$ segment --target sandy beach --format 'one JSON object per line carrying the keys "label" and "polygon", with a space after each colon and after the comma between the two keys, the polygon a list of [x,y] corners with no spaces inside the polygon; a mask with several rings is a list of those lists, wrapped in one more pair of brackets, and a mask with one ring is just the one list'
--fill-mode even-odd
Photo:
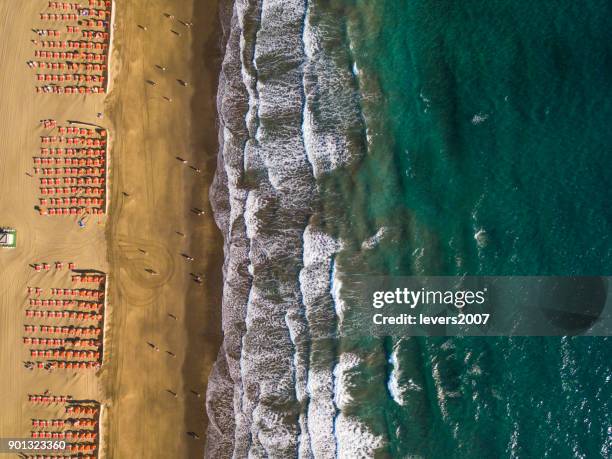
{"label": "sandy beach", "polygon": [[40,217],[33,207],[37,204],[38,188],[37,179],[32,174],[32,157],[36,155],[40,144],[39,136],[43,134],[40,119],[52,118],[60,120],[71,119],[92,123],[99,122],[95,114],[103,110],[102,96],[76,97],[59,96],[52,94],[36,94],[33,72],[25,63],[32,58],[34,49],[32,28],[38,26],[38,13],[47,2],[27,2],[16,7],[13,2],[1,1],[0,6],[0,61],[4,65],[0,76],[0,89],[2,93],[2,109],[0,113],[0,149],[2,153],[0,164],[0,226],[17,228],[17,248],[0,250],[0,375],[0,437],[30,437],[30,419],[41,413],[28,405],[27,395],[48,390],[53,393],[70,394],[77,398],[100,399],[103,395],[100,381],[93,372],[27,371],[22,363],[30,358],[28,352],[22,342],[25,306],[27,301],[27,286],[34,285],[47,288],[66,281],[67,272],[34,273],[29,264],[38,262],[75,261],[79,268],[95,269],[106,272],[108,268],[106,253],[100,249],[105,247],[104,218],[89,218],[84,229],[77,226],[77,217]]}
{"label": "sandy beach", "polygon": [[[34,51],[32,27],[36,27],[38,14],[48,2],[38,1],[18,5],[1,0],[0,60],[9,71],[0,72],[0,89],[3,95],[0,125],[0,146],[4,158],[0,165],[0,225],[18,229],[18,247],[0,251],[0,347],[2,354],[0,361],[0,437],[28,437],[33,413],[27,403],[27,395],[47,390],[100,401],[103,405],[101,457],[188,458],[203,457],[207,420],[205,409],[206,382],[221,340],[220,313],[222,241],[212,217],[207,195],[216,164],[217,141],[215,95],[220,63],[217,2],[209,2],[194,9],[192,1],[116,1],[109,95],[65,96],[35,93],[33,72],[26,64]],[[44,287],[54,285],[62,274],[34,274],[30,262],[75,261],[80,268],[95,269],[109,274],[104,357],[101,371],[84,373],[29,371],[22,365],[28,354],[22,343],[26,289],[32,282]],[[33,209],[37,201],[37,180],[29,175],[39,143],[40,120],[48,118],[98,123],[110,130],[108,216],[90,216],[84,229],[78,226],[76,217],[42,217]]]}
{"label": "sandy beach", "polygon": [[[218,69],[217,14],[215,2],[207,2],[206,11],[193,11],[191,1],[175,1],[169,6],[159,1],[117,2],[113,75],[115,80],[106,106],[114,125],[115,140],[112,149],[110,214],[106,237],[109,242],[110,284],[109,301],[113,304],[108,352],[112,357],[102,372],[109,401],[108,457],[203,457],[205,424],[204,401],[207,377],[216,356],[220,339],[220,300],[222,244],[208,204],[208,187],[212,178],[216,155],[215,98]],[[195,283],[189,273],[201,273],[203,284]],[[191,208],[204,209],[205,215],[196,215]],[[193,28],[186,27],[178,21],[194,22]],[[195,432],[200,439],[190,438],[186,432]],[[152,343],[160,349],[157,353],[146,342]],[[158,275],[148,274],[144,269],[153,269]],[[187,160],[187,165],[177,160],[178,156]],[[186,87],[178,83],[179,79],[189,83]],[[182,254],[195,258],[190,263]]]}

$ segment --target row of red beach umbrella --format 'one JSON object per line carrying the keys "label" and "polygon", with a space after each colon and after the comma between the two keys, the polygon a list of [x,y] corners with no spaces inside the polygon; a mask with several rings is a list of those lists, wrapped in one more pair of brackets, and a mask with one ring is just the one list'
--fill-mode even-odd
{"label": "row of red beach umbrella", "polygon": [[66,419],[68,420],[60,419],[45,420],[43,419],[32,419],[32,427],[36,428],[57,427],[61,428],[66,426],[81,427],[96,427],[99,422],[95,419],[75,418],[77,419]]}
{"label": "row of red beach umbrella", "polygon": [[[73,9],[78,10],[82,10],[83,6],[78,3],[50,1],[49,0],[48,7],[54,9],[60,9],[69,10]],[[112,4],[111,0],[89,0],[89,7],[93,8],[97,7],[103,9],[110,9]]]}
{"label": "row of red beach umbrella", "polygon": [[46,209],[42,208],[39,209],[39,215],[46,216],[75,216],[84,214],[93,215],[104,215],[104,209],[102,208],[78,207],[80,208],[50,208]]}
{"label": "row of red beach umbrella", "polygon": [[90,406],[76,405],[70,405],[65,407],[65,413],[71,415],[88,416],[92,416],[97,415],[99,411],[97,407]]}
{"label": "row of red beach umbrella", "polygon": [[62,296],[76,296],[83,297],[92,298],[96,299],[104,297],[104,291],[99,290],[85,289],[80,289],[58,288],[51,288],[51,295]]}
{"label": "row of red beach umbrella", "polygon": [[84,167],[62,168],[42,168],[34,167],[34,172],[38,174],[39,173],[43,175],[65,175],[98,176],[104,174],[104,169],[100,167]]}
{"label": "row of red beach umbrella", "polygon": [[[51,268],[51,264],[44,262],[42,263],[36,263],[32,265],[33,269],[38,272],[43,271],[49,271]],[[56,270],[60,270],[63,269],[64,263],[60,261],[56,261],[54,264]],[[73,270],[76,268],[76,264],[73,262],[68,262],[68,270]],[[36,287],[36,293],[42,292],[42,289]],[[31,293],[31,287],[28,287],[28,292]]]}
{"label": "row of red beach umbrella", "polygon": [[39,93],[69,94],[98,94],[105,93],[106,91],[105,87],[93,86],[95,87],[77,87],[73,86],[65,87],[48,85],[36,87],[36,91]]}
{"label": "row of red beach umbrella", "polygon": [[106,129],[92,129],[73,126],[58,126],[56,125],[58,132],[63,135],[66,134],[77,134],[83,136],[87,136],[92,137],[98,135],[101,137],[106,137],[107,133]]}
{"label": "row of red beach umbrella", "polygon": [[27,337],[23,337],[23,343],[30,346],[37,345],[41,345],[46,346],[48,345],[65,347],[69,346],[78,347],[99,347],[101,341],[90,339],[70,339],[48,338]]}
{"label": "row of red beach umbrella", "polygon": [[56,49],[87,49],[107,51],[108,47],[108,43],[77,40],[36,40],[35,42],[36,46],[43,48]]}
{"label": "row of red beach umbrella", "polygon": [[56,308],[67,307],[74,307],[83,309],[87,311],[100,311],[104,307],[104,303],[97,303],[86,301],[57,300],[42,300],[38,299],[30,298],[30,306],[36,306]]}
{"label": "row of red beach umbrella", "polygon": [[[82,38],[92,39],[96,39],[107,40],[110,38],[110,34],[107,32],[95,30],[81,30],[80,26],[66,25],[66,32],[69,34],[74,34],[81,33]],[[48,34],[51,36],[59,37],[60,33],[57,31],[53,34]]]}
{"label": "row of red beach umbrella", "polygon": [[49,136],[41,136],[40,139],[41,143],[46,145],[49,144],[58,144],[77,145],[99,147],[104,147],[106,144],[106,140],[103,138],[96,138],[80,136],[80,137]]}
{"label": "row of red beach umbrella", "polygon": [[92,63],[78,63],[54,62],[34,61],[30,61],[31,67],[36,68],[55,70],[72,70],[75,72],[80,72],[84,71],[97,73],[106,71],[106,64]]}
{"label": "row of red beach umbrella", "polygon": [[87,431],[69,431],[61,432],[39,431],[31,431],[31,437],[41,439],[59,439],[63,440],[65,439],[78,441],[81,440],[87,440],[89,441],[96,440],[97,436],[97,432]]}
{"label": "row of red beach umbrella", "polygon": [[65,403],[72,399],[72,396],[68,395],[57,395],[57,396],[46,394],[32,394],[28,395],[28,401],[35,404],[40,404],[61,403]]}
{"label": "row of red beach umbrella", "polygon": [[90,7],[94,7],[110,9],[113,3],[109,0],[89,0],[89,5]]}
{"label": "row of red beach umbrella", "polygon": [[40,13],[40,20],[45,21],[76,21],[79,19],[79,15],[74,13]]}
{"label": "row of red beach umbrella", "polygon": [[103,166],[105,162],[105,158],[66,158],[44,157],[34,157],[33,159],[35,165],[64,165],[87,166],[92,166],[99,167]]}
{"label": "row of red beach umbrella", "polygon": [[60,37],[62,33],[58,30],[54,29],[38,29],[36,31],[39,36],[43,36],[43,37],[47,36],[52,37]]}
{"label": "row of red beach umbrella", "polygon": [[100,353],[95,351],[82,351],[50,350],[42,350],[30,349],[30,356],[33,358],[45,358],[78,359],[83,360],[88,359],[91,361],[97,361],[100,357]]}
{"label": "row of red beach umbrella", "polygon": [[30,298],[29,303],[31,306],[52,307],[73,307],[80,308],[88,310],[100,310],[103,306],[103,302],[91,302],[83,301],[67,300],[45,299],[38,299]]}
{"label": "row of red beach umbrella", "polygon": [[77,60],[92,62],[105,62],[106,58],[106,54],[91,53],[81,52],[73,52],[67,51],[65,52],[53,51],[35,50],[34,55],[36,58],[47,59]]}
{"label": "row of red beach umbrella", "polygon": [[42,195],[46,195],[65,194],[67,195],[72,194],[76,195],[81,193],[87,196],[103,196],[105,193],[105,189],[101,187],[53,187],[49,188],[41,187],[40,190]]}
{"label": "row of red beach umbrella", "polygon": [[106,41],[109,40],[109,34],[108,32],[104,32],[93,30],[83,30],[82,33],[82,37],[87,39],[94,40],[99,39],[97,40],[102,40]]}
{"label": "row of red beach umbrella", "polygon": [[39,198],[40,205],[46,207],[50,205],[54,207],[69,206],[103,206],[105,201],[101,198],[83,197],[66,197],[62,198]]}
{"label": "row of red beach umbrella", "polygon": [[90,83],[104,83],[105,79],[104,75],[64,74],[37,74],[36,77],[37,81],[42,82],[67,82]]}
{"label": "row of red beach umbrella", "polygon": [[105,282],[106,278],[104,275],[73,275],[71,278],[72,282],[79,283],[101,283]]}
{"label": "row of red beach umbrella", "polygon": [[28,318],[41,318],[64,319],[70,319],[84,321],[98,321],[102,320],[103,316],[102,314],[91,313],[75,311],[63,311],[29,310],[29,309],[25,311],[25,316]]}
{"label": "row of red beach umbrella", "polygon": [[80,186],[85,185],[104,185],[105,181],[105,177],[65,177],[63,178],[40,178],[41,185],[76,185]]}
{"label": "row of red beach umbrella", "polygon": [[29,325],[24,325],[25,333],[35,333],[58,334],[73,336],[99,336],[101,333],[101,328],[97,327],[85,327],[63,326],[32,325],[28,324]]}
{"label": "row of red beach umbrella", "polygon": [[92,19],[82,19],[81,22],[84,27],[90,27],[101,28],[107,30],[109,27],[110,23],[107,21]]}
{"label": "row of red beach umbrella", "polygon": [[96,459],[96,455],[80,455],[82,454],[76,455],[47,455],[35,454],[33,455],[21,455],[25,459]]}
{"label": "row of red beach umbrella", "polygon": [[98,9],[92,8],[88,9],[86,8],[82,8],[78,11],[80,15],[85,17],[97,19],[106,19],[110,14],[108,13],[111,13],[105,9],[107,8]]}
{"label": "row of red beach umbrella", "polygon": [[74,157],[82,155],[88,157],[100,157],[105,156],[105,149],[101,148],[53,148],[41,147],[40,150],[41,155],[64,156],[62,155],[70,156]]}
{"label": "row of red beach umbrella", "polygon": [[44,455],[36,454],[34,455],[23,455],[24,459],[96,459],[96,456],[92,455]]}
{"label": "row of red beach umbrella", "polygon": [[60,2],[53,1],[49,1],[48,3],[48,7],[53,9],[74,10],[79,10],[82,6],[78,3]]}
{"label": "row of red beach umbrella", "polygon": [[96,369],[96,370],[100,368],[100,362],[96,361],[84,361],[80,362],[64,361],[41,361],[35,362],[29,361],[25,362],[27,366],[42,369],[52,370],[55,369],[82,370]]}
{"label": "row of red beach umbrella", "polygon": [[81,443],[77,444],[70,444],[66,445],[66,449],[67,449],[72,452],[92,452],[96,451],[97,447],[98,446],[94,443],[86,444]]}

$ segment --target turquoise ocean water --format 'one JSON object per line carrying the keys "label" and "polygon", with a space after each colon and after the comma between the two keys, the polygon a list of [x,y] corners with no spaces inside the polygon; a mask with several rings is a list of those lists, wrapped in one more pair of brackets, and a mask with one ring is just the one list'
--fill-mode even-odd
{"label": "turquoise ocean water", "polygon": [[218,448],[234,448],[235,455],[327,457],[522,458],[606,458],[612,456],[612,342],[606,338],[338,338],[343,307],[338,280],[344,274],[431,275],[612,275],[612,3],[608,1],[410,0],[311,0],[303,3],[244,1],[234,15],[235,33],[228,46],[220,97],[225,136],[217,194],[217,218],[226,236],[225,355],[220,358],[216,392],[236,418],[216,438]]}

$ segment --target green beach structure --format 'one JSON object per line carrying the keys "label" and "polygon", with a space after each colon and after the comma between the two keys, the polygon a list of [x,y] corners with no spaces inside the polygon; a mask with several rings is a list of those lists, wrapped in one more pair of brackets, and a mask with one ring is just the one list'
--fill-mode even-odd
{"label": "green beach structure", "polygon": [[7,228],[0,228],[0,248],[16,248],[16,235],[17,233],[15,229]]}

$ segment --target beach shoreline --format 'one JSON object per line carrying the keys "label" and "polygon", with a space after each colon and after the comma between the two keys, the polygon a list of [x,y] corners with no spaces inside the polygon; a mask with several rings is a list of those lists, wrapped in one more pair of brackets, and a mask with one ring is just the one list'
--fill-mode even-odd
{"label": "beach shoreline", "polygon": [[[215,170],[217,153],[216,92],[220,61],[218,14],[216,1],[204,5],[185,0],[166,7],[157,2],[116,2],[117,22],[113,55],[113,88],[107,100],[106,110],[112,123],[115,141],[111,154],[114,167],[111,173],[110,217],[106,230],[111,278],[109,300],[113,306],[110,358],[103,371],[109,406],[107,414],[107,457],[124,457],[135,454],[145,457],[203,457],[207,421],[204,404],[207,378],[216,357],[221,338],[220,298],[221,294],[222,238],[213,220],[207,193]],[[201,275],[203,281],[200,285],[190,278],[189,271]],[[146,342],[152,342],[162,350],[158,353],[151,352]],[[181,253],[194,257],[194,262],[186,262]],[[204,209],[204,215],[195,215],[193,208]],[[159,274],[152,276],[144,272],[149,267]],[[185,158],[189,162],[183,165],[175,156]],[[199,438],[190,438],[186,432],[195,432]],[[188,81],[188,87],[177,84],[178,80]],[[194,23],[188,28],[178,20]],[[164,350],[177,356],[169,359]]]}

